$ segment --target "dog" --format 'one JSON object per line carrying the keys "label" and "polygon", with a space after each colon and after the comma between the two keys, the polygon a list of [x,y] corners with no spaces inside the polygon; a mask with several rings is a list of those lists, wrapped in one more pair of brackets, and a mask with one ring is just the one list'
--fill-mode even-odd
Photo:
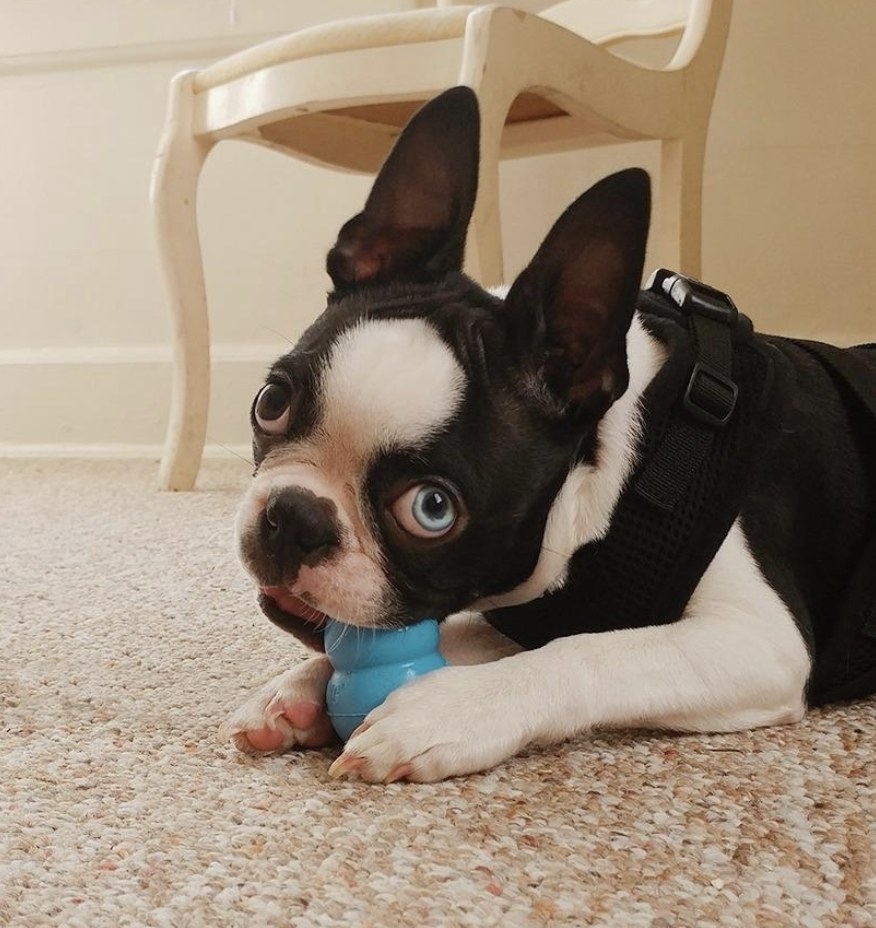
{"label": "dog", "polygon": [[[363,211],[343,226],[326,262],[333,285],[326,308],[292,350],[275,363],[252,406],[255,472],[236,519],[237,544],[267,617],[320,653],[327,615],[364,630],[439,617],[446,666],[393,692],[352,736],[329,772],[372,782],[429,781],[490,769],[531,744],[547,745],[596,728],[629,727],[720,733],[798,722],[810,704],[876,691],[876,647],[853,668],[876,638],[874,614],[840,607],[847,590],[869,583],[860,559],[876,528],[875,436],[847,388],[806,345],[755,334],[726,296],[666,272],[649,291],[640,292],[650,213],[649,176],[635,168],[598,182],[565,211],[504,297],[481,288],[461,272],[465,240],[477,189],[479,123],[476,96],[455,87],[427,103],[404,128],[373,185]],[[324,746],[334,739],[324,706],[330,663],[318,653],[259,688],[222,728],[222,735],[247,752]],[[873,353],[861,348],[855,362],[866,368]]]}

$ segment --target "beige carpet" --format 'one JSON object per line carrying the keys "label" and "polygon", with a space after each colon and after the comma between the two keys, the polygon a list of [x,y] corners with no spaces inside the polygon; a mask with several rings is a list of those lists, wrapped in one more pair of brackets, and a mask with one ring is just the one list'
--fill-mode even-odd
{"label": "beige carpet", "polygon": [[332,751],[250,759],[215,740],[217,723],[255,683],[302,656],[298,646],[261,617],[231,552],[231,517],[248,469],[240,461],[208,465],[199,493],[176,495],[157,493],[153,463],[0,462],[0,705],[0,924],[19,926],[447,926],[787,926],[866,926],[876,923],[876,701],[818,712],[796,727],[712,737],[603,733],[518,758],[493,772],[432,786],[375,787],[332,781],[326,774]]}

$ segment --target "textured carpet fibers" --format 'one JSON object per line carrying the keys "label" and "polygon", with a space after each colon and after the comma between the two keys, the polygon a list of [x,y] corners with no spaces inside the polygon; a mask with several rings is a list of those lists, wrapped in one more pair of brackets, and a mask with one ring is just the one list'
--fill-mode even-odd
{"label": "textured carpet fibers", "polygon": [[367,786],[327,778],[333,750],[255,758],[244,757],[216,739],[217,722],[257,683],[304,656],[301,648],[262,618],[231,550],[231,518],[248,468],[232,461],[209,464],[196,494],[166,494],[155,491],[155,464],[107,462],[0,462],[0,706],[0,924],[20,926],[528,926],[555,925],[642,926],[864,926],[876,923],[876,762],[876,703],[872,701],[814,712],[797,726],[711,737],[645,733],[601,733],[523,755],[488,773],[434,785]]}

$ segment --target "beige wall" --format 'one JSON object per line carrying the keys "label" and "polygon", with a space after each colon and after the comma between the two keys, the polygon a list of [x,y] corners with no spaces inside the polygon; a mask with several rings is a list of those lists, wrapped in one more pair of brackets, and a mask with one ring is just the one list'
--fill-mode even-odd
{"label": "beige wall", "polygon": [[[161,128],[167,81],[176,70],[225,54],[230,47],[323,19],[421,5],[413,2],[220,0],[0,0],[0,392],[0,450],[155,450],[162,440],[169,386],[169,327],[152,239],[146,194],[151,160]],[[874,0],[737,0],[724,70],[715,107],[706,171],[704,277],[729,291],[763,329],[853,341],[876,338],[876,314],[870,279],[876,238],[876,60],[871,52],[876,23]],[[326,286],[322,259],[340,223],[360,207],[369,186],[365,178],[334,174],[257,149],[231,143],[214,151],[202,178],[201,215],[216,359],[214,406],[208,431],[213,441],[232,446],[245,445],[247,405],[267,362],[320,311]],[[628,164],[656,165],[651,145],[635,145],[616,150],[530,159],[503,165],[503,215],[510,268],[519,269],[563,206],[600,175]]]}

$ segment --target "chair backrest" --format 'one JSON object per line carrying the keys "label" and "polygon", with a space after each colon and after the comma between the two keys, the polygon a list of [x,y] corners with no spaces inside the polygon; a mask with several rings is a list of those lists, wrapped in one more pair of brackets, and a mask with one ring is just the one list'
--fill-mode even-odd
{"label": "chair backrest", "polygon": [[[565,0],[559,3],[505,0],[499,0],[507,5],[530,9],[540,16],[582,36],[597,45],[606,46],[637,39],[680,36],[680,40],[666,68],[672,70],[685,67],[696,53],[703,39],[709,22],[712,0]],[[478,0],[436,0],[438,7],[477,3]],[[719,4],[731,0],[714,0]]]}
{"label": "chair backrest", "polygon": [[676,35],[682,37],[666,69],[675,69],[685,67],[699,48],[709,22],[712,0],[566,0],[543,9],[538,15],[583,36],[595,44],[606,46],[634,39]]}

